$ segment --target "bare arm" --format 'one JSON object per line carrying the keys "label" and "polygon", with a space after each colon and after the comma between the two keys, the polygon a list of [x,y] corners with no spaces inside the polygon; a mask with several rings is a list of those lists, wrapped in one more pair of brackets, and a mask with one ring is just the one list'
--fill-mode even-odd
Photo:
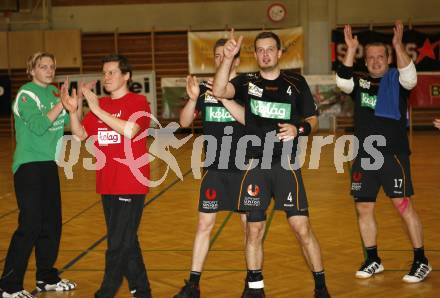
{"label": "bare arm", "polygon": [[349,25],[345,25],[344,30],[344,36],[345,42],[347,46],[347,51],[343,61],[343,64],[348,67],[352,67],[354,63],[357,47],[358,49],[359,42],[356,35],[353,38],[351,26]]}
{"label": "bare arm", "polygon": [[318,129],[318,117],[316,116],[312,116],[305,119],[305,124],[306,122],[309,126],[310,124],[310,131],[304,129],[304,125],[296,126],[292,124],[288,123],[282,123],[278,124],[279,128],[279,132],[277,135],[280,140],[284,142],[292,140],[299,135],[308,135],[313,133],[317,131]]}
{"label": "bare arm", "polygon": [[245,123],[245,111],[244,107],[237,103],[236,101],[227,99],[221,99],[222,103],[226,109],[230,112],[231,116],[235,119],[240,123],[244,125]]}
{"label": "bare arm", "polygon": [[195,110],[198,98],[200,93],[200,89],[198,83],[197,78],[192,76],[187,76],[186,81],[186,89],[189,99],[185,105],[180,112],[180,116],[179,118],[181,127],[188,127],[193,122],[195,115]]}
{"label": "bare arm", "polygon": [[395,23],[393,40],[392,41],[396,54],[396,61],[399,73],[399,82],[405,89],[410,90],[416,86],[417,82],[417,72],[414,64],[409,56],[406,52],[402,42],[403,32],[403,23],[398,19]]}
{"label": "bare arm", "polygon": [[131,139],[139,132],[140,128],[137,124],[132,122],[123,120],[115,117],[100,108],[99,103],[98,97],[91,91],[84,88],[82,90],[90,108],[93,113],[101,120],[115,131],[120,134],[130,139]]}
{"label": "bare arm", "polygon": [[[348,68],[353,67],[356,51],[359,44],[357,36],[353,37],[351,27],[350,25],[345,25],[344,30],[344,36],[345,42],[347,46],[347,51],[343,61],[343,65]],[[344,93],[350,94],[353,90],[354,86],[354,82],[353,77],[347,77],[350,76],[339,71],[336,75],[336,84]]]}
{"label": "bare arm", "polygon": [[229,81],[229,74],[233,63],[234,57],[239,51],[243,40],[243,36],[240,36],[236,42],[234,35],[234,29],[231,29],[230,35],[230,39],[226,43],[224,47],[224,57],[222,62],[217,70],[215,75],[214,80],[212,91],[215,97],[224,98],[233,98],[235,94],[235,89],[233,85]]}

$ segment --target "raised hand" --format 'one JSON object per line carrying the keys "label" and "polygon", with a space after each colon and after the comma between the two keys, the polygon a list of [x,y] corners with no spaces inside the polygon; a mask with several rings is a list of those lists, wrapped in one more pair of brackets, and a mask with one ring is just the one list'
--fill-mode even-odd
{"label": "raised hand", "polygon": [[93,111],[92,112],[99,108],[99,101],[97,95],[90,90],[86,88],[82,88],[81,90],[88,103],[89,108]]}
{"label": "raised hand", "polygon": [[395,27],[393,29],[394,33],[393,37],[392,42],[394,48],[401,47],[402,45],[403,30],[404,28],[403,23],[399,20],[398,19],[395,23]]}
{"label": "raised hand", "polygon": [[60,93],[60,98],[64,108],[68,111],[73,113],[74,112],[78,109],[78,96],[75,88],[72,91],[72,95],[69,95],[69,93],[68,89],[69,83],[68,78],[66,78],[61,88]]}
{"label": "raised hand", "polygon": [[186,78],[186,91],[191,101],[197,101],[198,96],[199,98],[200,90],[199,85],[196,76],[194,76],[188,75]]}
{"label": "raised hand", "polygon": [[80,100],[83,99],[83,95],[82,90],[84,88],[90,90],[95,87],[97,81],[95,80],[88,82],[80,81],[79,84],[78,92],[78,96]]}
{"label": "raised hand", "polygon": [[439,129],[440,131],[440,119],[435,119],[433,123],[435,127]]}
{"label": "raised hand", "polygon": [[233,59],[233,58],[240,50],[243,39],[243,36],[240,36],[237,41],[234,36],[234,29],[232,28],[230,32],[229,38],[224,47],[224,57],[226,58]]}
{"label": "raised hand", "polygon": [[359,44],[356,34],[353,38],[351,26],[347,24],[347,25],[344,26],[344,36],[345,42],[348,48],[354,50],[356,50]]}

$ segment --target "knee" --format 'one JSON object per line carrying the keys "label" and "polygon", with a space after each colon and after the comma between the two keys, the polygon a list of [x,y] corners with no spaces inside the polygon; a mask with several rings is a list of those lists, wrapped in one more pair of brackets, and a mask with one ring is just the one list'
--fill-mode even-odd
{"label": "knee", "polygon": [[409,197],[405,197],[403,198],[395,199],[394,198],[393,203],[396,209],[402,217],[411,217],[415,213],[413,208]]}
{"label": "knee", "polygon": [[299,223],[298,223],[292,226],[292,228],[295,233],[295,235],[299,241],[303,244],[305,244],[309,243],[312,235],[312,232],[311,227],[308,221],[303,222]]}
{"label": "knee", "polygon": [[373,215],[374,209],[374,205],[371,203],[356,203],[356,208],[359,218],[369,217]]}
{"label": "knee", "polygon": [[200,218],[199,220],[197,229],[199,233],[210,233],[212,230],[214,226],[215,222],[214,220],[209,220],[205,218]]}
{"label": "knee", "polygon": [[262,241],[264,235],[265,227],[264,223],[252,223],[247,225],[247,233],[246,235],[249,243],[257,243]]}

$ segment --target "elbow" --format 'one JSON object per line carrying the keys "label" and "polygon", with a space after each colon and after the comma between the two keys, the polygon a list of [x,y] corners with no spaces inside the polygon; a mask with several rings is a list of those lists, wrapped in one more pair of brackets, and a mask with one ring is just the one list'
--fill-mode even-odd
{"label": "elbow", "polygon": [[224,88],[220,88],[215,86],[216,85],[213,85],[212,90],[213,96],[216,97],[223,97],[223,96],[225,92],[224,93]]}

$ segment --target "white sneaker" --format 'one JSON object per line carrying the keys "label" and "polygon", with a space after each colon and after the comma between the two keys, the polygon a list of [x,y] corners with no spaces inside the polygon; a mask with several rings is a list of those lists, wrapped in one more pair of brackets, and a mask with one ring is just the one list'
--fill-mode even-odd
{"label": "white sneaker", "polygon": [[36,298],[36,297],[25,290],[20,290],[22,291],[14,292],[15,293],[0,292],[1,294],[0,298]]}
{"label": "white sneaker", "polygon": [[36,286],[38,291],[69,291],[75,289],[77,286],[75,282],[65,279],[61,279],[58,283],[52,284],[47,283],[43,281],[37,281],[37,282]]}
{"label": "white sneaker", "polygon": [[402,279],[404,282],[411,283],[417,283],[423,281],[429,274],[432,270],[432,268],[429,264],[427,260],[426,259],[426,263],[422,262],[413,262],[412,266],[409,273],[405,275]]}
{"label": "white sneaker", "polygon": [[376,261],[374,261],[366,260],[361,266],[359,270],[355,273],[356,278],[360,278],[364,279],[369,278],[375,274],[377,274],[384,271],[384,268],[380,260]]}

